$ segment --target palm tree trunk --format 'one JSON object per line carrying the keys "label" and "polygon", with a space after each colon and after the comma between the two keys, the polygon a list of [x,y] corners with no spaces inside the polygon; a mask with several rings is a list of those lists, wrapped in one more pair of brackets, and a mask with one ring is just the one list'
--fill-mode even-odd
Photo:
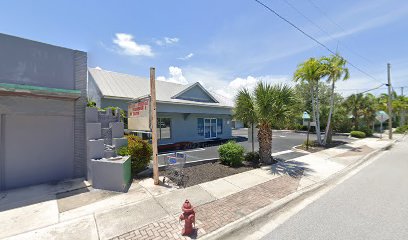
{"label": "palm tree trunk", "polygon": [[316,85],[316,130],[317,140],[320,146],[322,144],[320,128],[320,111],[319,106],[318,85]]}
{"label": "palm tree trunk", "polygon": [[252,144],[252,153],[254,153],[254,123],[251,123],[251,138],[252,142],[251,140]]}
{"label": "palm tree trunk", "polygon": [[327,124],[325,132],[325,136],[323,142],[324,145],[326,145],[329,137],[329,132],[331,125],[331,121],[334,105],[334,95],[335,83],[336,82],[332,81],[332,86],[330,100],[330,108],[328,117]]}
{"label": "palm tree trunk", "polygon": [[317,121],[316,112],[315,102],[314,91],[314,87],[312,86],[310,90],[311,90],[312,106],[312,112],[313,120],[315,124],[315,127],[317,133],[317,123],[316,125]]}
{"label": "palm tree trunk", "polygon": [[258,133],[259,149],[260,159],[262,163],[267,164],[271,164],[272,162],[271,150],[272,146],[272,130],[269,124],[260,124],[259,127]]}

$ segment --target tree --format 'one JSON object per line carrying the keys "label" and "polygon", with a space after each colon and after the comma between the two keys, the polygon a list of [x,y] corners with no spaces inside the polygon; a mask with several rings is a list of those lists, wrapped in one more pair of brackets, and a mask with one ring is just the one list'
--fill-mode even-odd
{"label": "tree", "polygon": [[319,144],[322,144],[321,136],[320,131],[320,119],[319,96],[319,82],[321,78],[325,76],[325,72],[322,63],[318,60],[314,58],[311,58],[300,64],[299,64],[294,74],[294,82],[307,82],[310,88],[312,103],[312,113],[313,119],[316,124],[316,128],[317,140]]}
{"label": "tree", "polygon": [[395,112],[400,118],[400,126],[404,126],[405,124],[405,115],[408,109],[408,97],[402,96],[397,96],[392,102],[392,108]]}
{"label": "tree", "polygon": [[260,81],[252,93],[247,89],[243,89],[239,91],[236,97],[235,109],[234,110],[236,118],[245,122],[252,121],[257,124],[259,129],[258,134],[259,148],[260,158],[261,162],[268,164],[272,163],[271,147],[272,149],[272,127],[279,122],[286,121],[290,114],[291,109],[295,101],[293,90],[289,86],[280,84],[276,85],[271,85]]}
{"label": "tree", "polygon": [[330,109],[327,121],[325,133],[325,137],[322,144],[326,145],[328,139],[332,140],[329,136],[331,133],[330,129],[332,128],[331,123],[334,106],[334,99],[335,95],[334,91],[335,87],[335,83],[342,78],[343,81],[349,79],[349,71],[345,66],[347,62],[344,58],[337,54],[329,57],[323,57],[322,60],[324,71],[328,77],[326,82],[331,83]]}
{"label": "tree", "polygon": [[364,95],[361,93],[357,94],[353,94],[348,97],[347,98],[344,103],[347,108],[350,109],[351,112],[354,129],[355,130],[357,130],[359,127],[359,120],[362,115],[361,112],[363,101]]}
{"label": "tree", "polygon": [[252,152],[254,152],[254,126],[257,120],[257,115],[256,115],[254,99],[248,89],[244,89],[240,90],[236,97],[236,105],[234,111],[234,115],[236,119],[240,120],[244,123],[248,124],[251,127],[252,131]]}

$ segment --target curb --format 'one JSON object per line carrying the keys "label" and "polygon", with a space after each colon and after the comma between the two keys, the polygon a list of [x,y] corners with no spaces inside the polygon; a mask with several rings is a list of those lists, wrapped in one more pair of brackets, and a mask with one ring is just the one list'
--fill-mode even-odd
{"label": "curb", "polygon": [[301,146],[303,145],[295,145],[297,146],[293,146],[291,149],[292,151],[306,154],[311,154],[311,152],[310,152],[296,148]]}
{"label": "curb", "polygon": [[319,182],[313,184],[300,190],[293,193],[267,206],[257,210],[253,212],[248,215],[241,218],[201,237],[199,239],[208,240],[214,240],[223,239],[234,233],[247,227],[254,225],[255,221],[259,223],[262,220],[266,219],[273,214],[283,209],[287,206],[303,197],[310,195],[332,182],[334,182],[351,171],[355,168],[361,165],[382,151],[390,149],[398,140],[393,140],[389,144],[366,155],[361,158],[356,162],[350,165]]}

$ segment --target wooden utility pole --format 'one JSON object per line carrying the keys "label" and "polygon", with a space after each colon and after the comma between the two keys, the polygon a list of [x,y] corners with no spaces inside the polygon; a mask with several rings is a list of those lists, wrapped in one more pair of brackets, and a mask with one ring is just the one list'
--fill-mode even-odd
{"label": "wooden utility pole", "polygon": [[388,89],[388,104],[389,120],[388,124],[389,132],[389,139],[392,139],[392,98],[391,83],[390,68],[391,66],[389,62],[387,65],[387,71],[388,85],[387,83]]}
{"label": "wooden utility pole", "polygon": [[156,102],[156,98],[155,77],[155,68],[151,67],[150,70],[150,92],[151,100],[150,98],[151,110],[151,124],[152,134],[153,166],[153,174],[154,184],[157,185],[159,184],[159,180],[158,159],[158,149],[157,142],[158,144],[157,135],[157,121]]}

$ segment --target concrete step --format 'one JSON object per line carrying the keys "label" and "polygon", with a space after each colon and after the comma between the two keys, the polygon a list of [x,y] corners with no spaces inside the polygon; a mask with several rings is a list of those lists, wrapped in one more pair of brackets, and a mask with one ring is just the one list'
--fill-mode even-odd
{"label": "concrete step", "polygon": [[105,151],[104,140],[102,139],[97,139],[95,140],[88,140],[87,145],[88,155],[88,159],[99,159],[104,157],[104,149]]}
{"label": "concrete step", "polygon": [[115,157],[117,156],[116,152],[113,148],[112,150],[110,149],[108,150],[104,150],[104,158],[108,158]]}
{"label": "concrete step", "polygon": [[112,141],[112,145],[114,146],[118,149],[123,146],[127,146],[128,142],[128,141],[126,137],[122,137],[120,138],[113,138]]}
{"label": "concrete step", "polygon": [[94,139],[101,139],[101,123],[87,123],[86,126],[86,134],[87,140]]}
{"label": "concrete step", "polygon": [[109,126],[112,130],[112,138],[122,138],[124,135],[124,126],[123,122],[112,122],[108,124],[110,125]]}

